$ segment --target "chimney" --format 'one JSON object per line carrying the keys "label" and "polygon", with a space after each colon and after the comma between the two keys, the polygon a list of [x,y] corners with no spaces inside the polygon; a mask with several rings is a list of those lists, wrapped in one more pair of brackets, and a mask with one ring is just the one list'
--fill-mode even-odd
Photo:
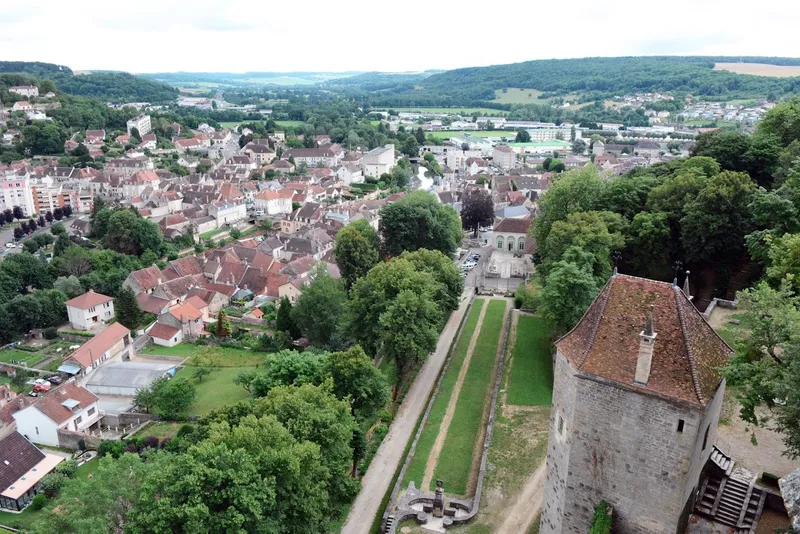
{"label": "chimney", "polygon": [[648,313],[647,322],[644,329],[640,334],[640,344],[638,352],[634,382],[639,385],[643,386],[647,384],[650,376],[654,343],[656,336],[653,326],[652,305]]}
{"label": "chimney", "polygon": [[683,291],[687,299],[691,301],[693,297],[690,292],[689,277],[690,272],[691,271],[687,270],[685,279],[683,287]]}

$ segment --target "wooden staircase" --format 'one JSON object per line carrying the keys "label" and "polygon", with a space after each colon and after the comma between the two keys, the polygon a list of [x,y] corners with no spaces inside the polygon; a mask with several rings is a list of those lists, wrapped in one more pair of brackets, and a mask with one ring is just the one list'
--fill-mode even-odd
{"label": "wooden staircase", "polygon": [[755,485],[755,479],[748,480],[732,476],[719,477],[712,475],[704,480],[696,507],[697,512],[712,519],[717,522],[736,528],[738,532],[748,533],[754,529],[761,515],[766,497],[765,492]]}

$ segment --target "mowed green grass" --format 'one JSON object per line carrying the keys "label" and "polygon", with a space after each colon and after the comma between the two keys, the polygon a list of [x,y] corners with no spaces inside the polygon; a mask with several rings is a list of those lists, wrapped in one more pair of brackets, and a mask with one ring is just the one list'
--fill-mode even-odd
{"label": "mowed green grass", "polygon": [[453,389],[465,358],[469,344],[477,324],[481,311],[486,299],[476,299],[473,303],[452,357],[450,365],[443,379],[439,390],[417,444],[414,455],[406,472],[402,487],[407,487],[409,482],[414,481],[418,488],[422,481],[429,456],[433,445],[440,430],[441,424],[452,395]]}
{"label": "mowed green grass", "polygon": [[287,127],[300,127],[302,126],[306,123],[302,121],[286,120],[277,120],[279,121],[275,121],[278,126],[286,128]]}
{"label": "mowed green grass", "polygon": [[255,367],[264,364],[266,354],[255,352],[240,348],[196,345],[191,343],[181,343],[173,347],[166,347],[155,345],[149,346],[141,353],[150,356],[160,356],[189,358],[184,365],[191,366],[197,363],[196,358],[201,355],[208,360],[213,367]]}
{"label": "mowed green grass", "polygon": [[459,495],[466,495],[473,462],[473,454],[483,426],[483,417],[490,387],[494,384],[493,373],[498,345],[503,325],[504,312],[507,304],[505,300],[489,300],[482,325],[458,399],[446,439],[435,469],[435,478],[443,480],[448,492]]}
{"label": "mowed green grass", "polygon": [[538,104],[543,105],[549,103],[549,99],[538,99],[542,92],[534,89],[508,88],[506,93],[501,89],[495,90],[495,97],[494,102],[506,104]]}
{"label": "mowed green grass", "polygon": [[544,320],[539,317],[523,315],[519,319],[513,355],[513,361],[509,376],[506,394],[507,403],[513,405],[538,406],[547,406],[551,404],[553,383],[552,378],[552,360],[550,350],[550,332]]}
{"label": "mowed green grass", "polygon": [[[177,373],[175,379],[192,381],[196,388],[196,398],[189,411],[189,415],[202,416],[218,408],[236,403],[249,397],[244,388],[234,383],[234,377],[247,368],[228,367],[215,369],[200,382],[192,376],[192,368],[186,368]],[[145,434],[150,435],[146,428]]]}

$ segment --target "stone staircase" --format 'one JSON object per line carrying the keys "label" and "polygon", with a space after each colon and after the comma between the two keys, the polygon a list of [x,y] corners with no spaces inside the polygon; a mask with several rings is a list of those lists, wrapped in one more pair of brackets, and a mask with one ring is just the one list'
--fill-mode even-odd
{"label": "stone staircase", "polygon": [[762,512],[766,495],[764,491],[755,485],[755,479],[749,479],[735,475],[718,477],[713,475],[706,478],[701,488],[700,496],[696,505],[697,512],[712,519],[716,522],[735,528],[737,533],[750,533],[755,527]]}
{"label": "stone staircase", "polygon": [[722,451],[715,445],[712,449],[712,452],[710,456],[710,461],[719,467],[722,472],[726,475],[730,475],[733,469],[734,463],[730,456],[727,455]]}
{"label": "stone staircase", "polygon": [[394,521],[395,519],[393,515],[389,515],[386,519],[382,531],[384,533],[391,533],[395,531],[393,529],[394,525]]}

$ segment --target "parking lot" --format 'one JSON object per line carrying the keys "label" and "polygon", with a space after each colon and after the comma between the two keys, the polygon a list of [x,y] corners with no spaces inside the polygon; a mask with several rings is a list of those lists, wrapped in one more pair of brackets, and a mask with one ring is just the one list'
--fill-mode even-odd
{"label": "parking lot", "polygon": [[465,255],[457,261],[457,266],[461,269],[463,264],[470,261],[469,258],[477,254],[481,257],[475,262],[475,266],[470,270],[466,271],[467,275],[465,278],[465,287],[476,287],[479,273],[482,272],[485,267],[492,250],[491,247],[484,247],[480,248],[470,248]]}

